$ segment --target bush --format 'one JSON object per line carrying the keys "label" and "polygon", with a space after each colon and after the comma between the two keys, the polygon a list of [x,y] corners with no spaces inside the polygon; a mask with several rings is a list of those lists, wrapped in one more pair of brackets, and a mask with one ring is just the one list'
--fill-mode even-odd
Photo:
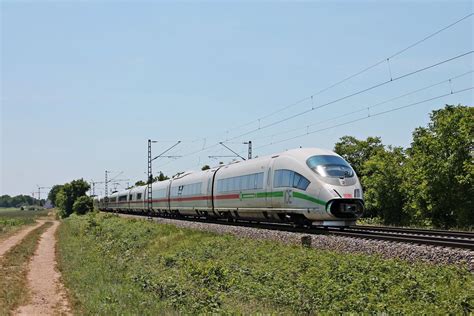
{"label": "bush", "polygon": [[281,244],[271,241],[256,240],[185,229],[142,220],[129,220],[110,214],[90,213],[84,216],[72,216],[63,222],[58,231],[58,263],[65,283],[75,301],[76,313],[90,315],[162,315],[199,315],[203,314],[230,315],[250,314],[271,315],[367,314],[436,315],[449,314],[460,315],[472,313],[473,275],[464,267],[407,262],[400,260],[385,260],[378,256],[340,253]]}
{"label": "bush", "polygon": [[74,202],[73,207],[73,211],[77,214],[82,215],[87,213],[93,210],[93,199],[88,196],[81,196]]}

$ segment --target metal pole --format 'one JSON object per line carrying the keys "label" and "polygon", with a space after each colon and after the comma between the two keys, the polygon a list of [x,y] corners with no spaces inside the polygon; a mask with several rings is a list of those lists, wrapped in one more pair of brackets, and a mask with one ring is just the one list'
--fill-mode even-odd
{"label": "metal pole", "polygon": [[147,198],[147,205],[148,215],[151,216],[152,210],[152,184],[153,180],[152,169],[152,151],[151,147],[152,141],[150,138],[148,141],[148,158],[147,169],[148,173],[147,190],[148,191]]}
{"label": "metal pole", "polygon": [[252,159],[252,141],[248,141],[248,160]]}
{"label": "metal pole", "polygon": [[105,208],[108,208],[108,172],[109,171],[105,170],[105,194],[104,198]]}

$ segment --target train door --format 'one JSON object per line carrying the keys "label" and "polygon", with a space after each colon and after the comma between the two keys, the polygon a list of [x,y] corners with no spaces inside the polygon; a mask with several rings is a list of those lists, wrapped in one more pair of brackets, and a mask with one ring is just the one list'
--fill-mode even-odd
{"label": "train door", "polygon": [[167,211],[171,211],[171,188],[173,180],[171,179],[169,182],[166,192],[167,196],[166,194],[167,200]]}
{"label": "train door", "polygon": [[213,208],[212,202],[213,204],[212,197],[213,193],[212,190],[212,181],[214,173],[215,172],[210,172],[207,183],[207,189],[206,193],[207,199],[207,206],[208,210],[212,210]]}
{"label": "train door", "polygon": [[214,200],[214,195],[216,182],[215,179],[217,173],[221,167],[219,167],[214,170],[210,170],[210,174],[209,175],[207,192],[208,200],[208,204],[209,212],[211,212],[215,215],[218,216],[215,211]]}
{"label": "train door", "polygon": [[267,176],[265,185],[266,189],[266,206],[272,208],[274,203],[273,202],[274,197],[273,196],[273,171],[274,159],[271,159],[268,165],[267,170]]}

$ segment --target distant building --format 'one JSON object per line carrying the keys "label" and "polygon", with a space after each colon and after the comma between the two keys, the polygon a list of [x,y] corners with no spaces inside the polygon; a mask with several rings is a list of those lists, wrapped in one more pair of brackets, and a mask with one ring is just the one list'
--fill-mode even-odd
{"label": "distant building", "polygon": [[51,201],[49,200],[47,200],[44,205],[44,208],[49,209],[53,208],[53,205]]}

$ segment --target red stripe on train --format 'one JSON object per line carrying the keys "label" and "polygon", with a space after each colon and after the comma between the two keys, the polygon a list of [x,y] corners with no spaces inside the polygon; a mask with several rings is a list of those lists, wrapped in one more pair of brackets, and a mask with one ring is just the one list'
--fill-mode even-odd
{"label": "red stripe on train", "polygon": [[[211,196],[197,196],[195,197],[189,197],[173,198],[172,197],[171,202],[196,201],[194,200],[211,200]],[[225,195],[221,195],[215,196],[215,199],[219,200],[230,199],[239,199],[241,195],[237,194],[227,194]],[[110,203],[124,204],[129,203],[145,203],[148,201],[146,200],[142,201],[129,201],[109,202]],[[153,203],[165,202],[169,202],[167,198],[163,199],[152,200]]]}

